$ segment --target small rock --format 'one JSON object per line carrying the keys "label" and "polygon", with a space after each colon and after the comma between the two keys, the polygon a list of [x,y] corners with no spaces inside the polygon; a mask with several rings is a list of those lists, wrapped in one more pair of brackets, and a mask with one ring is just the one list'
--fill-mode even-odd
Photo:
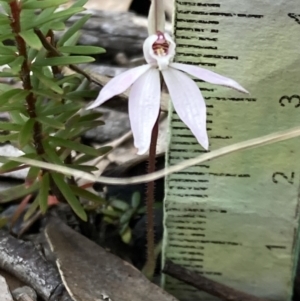
{"label": "small rock", "polygon": [[37,295],[35,291],[30,287],[26,286],[25,286],[17,288],[13,292],[12,290],[12,294],[15,300],[18,301],[36,301],[37,299]]}
{"label": "small rock", "polygon": [[[23,155],[24,153],[15,147],[9,144],[3,144],[5,145],[0,145],[0,156],[15,157],[17,157]],[[25,168],[23,169],[7,173],[1,174],[0,177],[11,177],[15,179],[25,179],[25,178],[27,175],[29,169],[27,168]],[[4,164],[0,163],[0,167],[1,166]]]}
{"label": "small rock", "polygon": [[11,294],[9,290],[9,288],[4,277],[0,276],[0,300],[3,301],[14,301]]}
{"label": "small rock", "polygon": [[129,119],[127,113],[119,112],[107,109],[101,107],[96,110],[103,113],[103,119],[106,124],[95,128],[88,131],[83,135],[83,139],[99,143],[104,143],[115,139],[121,136],[126,133],[130,130],[130,124]]}

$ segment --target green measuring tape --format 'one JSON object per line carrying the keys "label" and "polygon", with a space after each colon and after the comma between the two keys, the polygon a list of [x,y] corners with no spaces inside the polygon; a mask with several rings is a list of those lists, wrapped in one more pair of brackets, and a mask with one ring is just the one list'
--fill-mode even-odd
{"label": "green measuring tape", "polygon": [[[300,146],[298,138],[260,148],[236,153],[168,176],[166,180],[165,221],[165,235],[163,247],[163,259],[168,258],[207,277],[253,295],[282,301],[291,299],[294,272],[297,261],[299,242],[298,232],[299,222]],[[278,0],[177,0],[175,4],[174,32],[177,45],[176,62],[195,64],[235,79],[252,94],[246,96],[226,88],[198,82],[207,103],[208,130],[211,150],[299,125],[300,121],[300,11],[299,0],[282,1]],[[168,164],[173,165],[204,152],[196,140],[174,112],[170,117],[170,141],[168,153]],[[191,301],[216,299],[167,276],[163,281],[166,289],[182,300]]]}

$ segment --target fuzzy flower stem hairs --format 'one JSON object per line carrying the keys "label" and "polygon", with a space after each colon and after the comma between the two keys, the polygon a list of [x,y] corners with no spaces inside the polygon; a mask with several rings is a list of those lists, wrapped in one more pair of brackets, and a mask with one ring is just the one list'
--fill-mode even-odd
{"label": "fuzzy flower stem hairs", "polygon": [[[143,45],[143,52],[147,64],[129,70],[115,77],[104,86],[97,98],[87,109],[92,109],[102,104],[112,97],[123,92],[131,87],[129,98],[129,117],[135,145],[139,154],[145,154],[149,149],[149,167],[148,172],[153,172],[155,168],[155,160],[158,124],[158,118],[160,110],[161,86],[161,79],[166,84],[175,110],[180,118],[192,132],[201,146],[207,151],[209,144],[206,127],[206,105],[201,92],[194,81],[187,74],[209,83],[226,86],[242,92],[249,93],[242,87],[236,81],[200,67],[173,62],[176,46],[175,42],[165,30],[165,16],[163,6],[163,0],[152,0],[148,20],[148,27],[149,35]],[[149,182],[147,189],[146,199],[147,213],[147,261],[143,271],[150,279],[153,274],[155,266],[154,243],[153,208],[154,196],[154,182]]]}

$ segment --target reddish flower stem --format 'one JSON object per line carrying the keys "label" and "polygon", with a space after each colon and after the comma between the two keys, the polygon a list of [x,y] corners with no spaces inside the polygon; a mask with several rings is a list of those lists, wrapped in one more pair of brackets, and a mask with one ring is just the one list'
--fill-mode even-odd
{"label": "reddish flower stem", "polygon": [[[154,230],[154,210],[155,188],[155,183],[156,182],[152,181],[147,183],[146,200],[146,206],[147,228],[147,261],[145,266],[144,271],[147,277],[150,278],[153,276],[156,264],[155,251],[155,244],[154,239],[155,235]],[[156,159],[156,148],[158,136],[159,124],[159,115],[158,117],[152,131],[151,142],[149,151],[148,166],[147,173],[151,173],[155,171]]]}

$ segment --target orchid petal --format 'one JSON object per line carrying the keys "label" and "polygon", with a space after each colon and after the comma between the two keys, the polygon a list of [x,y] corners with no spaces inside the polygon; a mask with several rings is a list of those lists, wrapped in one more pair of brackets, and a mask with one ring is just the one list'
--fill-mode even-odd
{"label": "orchid petal", "polygon": [[207,133],[206,128],[206,107],[205,102],[201,93],[195,82],[191,79],[185,74],[173,68],[171,68],[162,71],[163,77],[167,86],[175,109],[178,115],[183,122],[187,125],[203,148],[207,150],[209,145]]}
{"label": "orchid petal", "polygon": [[155,65],[157,60],[156,55],[155,55],[152,47],[156,40],[157,40],[157,36],[158,35],[154,34],[146,38],[143,45],[143,51],[146,62],[149,64]]}
{"label": "orchid petal", "polygon": [[138,154],[144,154],[149,148],[151,139],[151,135],[153,127],[158,117],[159,110],[160,106],[160,97],[161,91],[159,70],[152,68],[142,75],[133,85],[130,92],[129,99],[129,116],[134,139],[134,145],[138,150]]}
{"label": "orchid petal", "polygon": [[97,98],[91,105],[87,107],[87,109],[91,109],[96,107],[100,105],[109,99],[114,96],[122,93],[126,90],[142,75],[148,70],[152,67],[149,65],[143,65],[129,70],[115,77],[108,82],[101,90]]}
{"label": "orchid petal", "polygon": [[195,66],[178,63],[171,63],[170,66],[174,68],[185,72],[197,78],[209,83],[214,84],[226,86],[237,90],[246,93],[250,93],[246,90],[239,84],[235,81],[231,79],[218,74],[209,70]]}
{"label": "orchid petal", "polygon": [[152,0],[148,16],[148,31],[149,35],[156,34],[158,30],[159,31],[163,32],[165,28],[165,14],[164,9],[163,0]]}

